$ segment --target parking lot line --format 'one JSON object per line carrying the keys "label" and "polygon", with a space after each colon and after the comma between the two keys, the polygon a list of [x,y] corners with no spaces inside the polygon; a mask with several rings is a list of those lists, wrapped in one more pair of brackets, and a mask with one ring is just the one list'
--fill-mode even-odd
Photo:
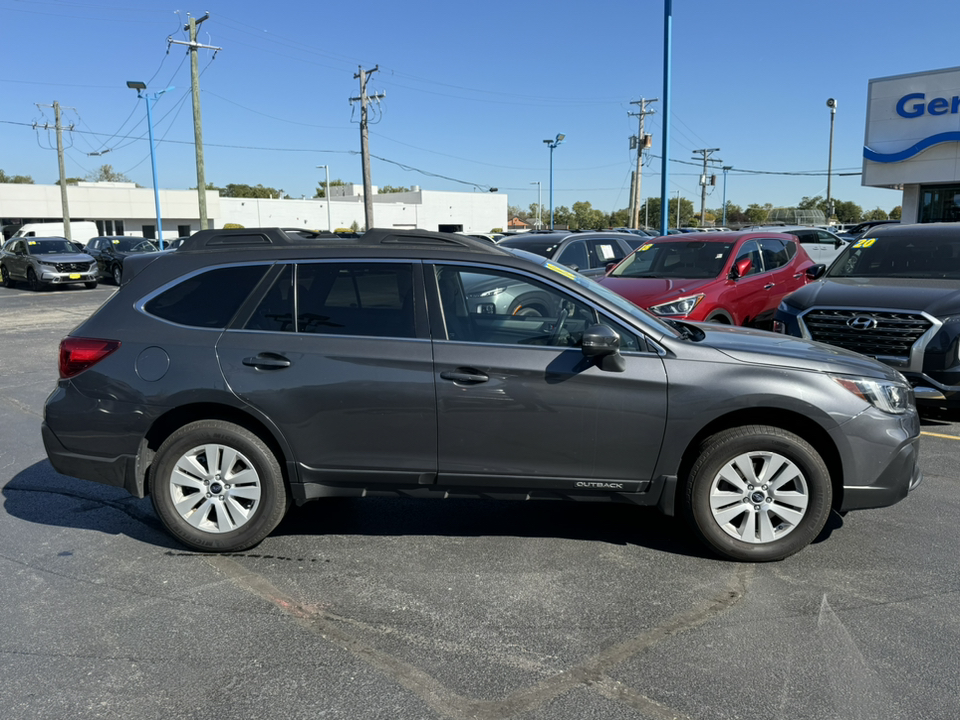
{"label": "parking lot line", "polygon": [[923,435],[940,438],[956,440],[960,440],[960,436],[956,436],[936,433],[921,431],[921,435]]}

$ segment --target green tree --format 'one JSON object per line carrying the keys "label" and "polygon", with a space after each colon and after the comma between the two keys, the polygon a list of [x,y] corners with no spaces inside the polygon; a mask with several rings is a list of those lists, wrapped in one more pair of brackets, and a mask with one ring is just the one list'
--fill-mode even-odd
{"label": "green tree", "polygon": [[609,225],[611,227],[627,227],[630,222],[630,213],[629,208],[614,211],[610,216]]}
{"label": "green tree", "polygon": [[762,206],[756,203],[752,203],[746,207],[745,214],[749,223],[754,224],[763,224],[767,219],[772,209],[773,209],[772,204],[767,203]]}
{"label": "green tree", "polygon": [[411,190],[409,188],[401,186],[394,186],[386,185],[379,188],[379,194],[399,193],[408,192]]}
{"label": "green tree", "polygon": [[105,163],[99,169],[88,174],[85,179],[94,182],[131,182],[131,180],[122,173],[114,171],[111,165]]}
{"label": "green tree", "polygon": [[[677,219],[677,206],[678,200],[675,196],[668,201],[668,227],[689,226],[695,216],[695,212],[692,201],[686,198],[680,198],[680,217],[678,226]],[[646,218],[649,209],[649,220],[651,225],[659,231],[661,204],[660,198],[652,197],[646,199],[640,209],[640,218]]]}
{"label": "green tree", "polygon": [[246,184],[235,184],[231,183],[226,185],[221,191],[222,197],[243,198],[258,198],[262,199],[283,198],[290,198],[283,194],[283,190],[265,187],[261,183],[255,186],[251,186]]}
{"label": "green tree", "polygon": [[851,201],[835,201],[834,205],[835,215],[840,223],[857,223],[864,219],[863,209],[857,204]]}
{"label": "green tree", "polygon": [[[559,207],[555,207],[553,212],[554,216],[554,227],[558,227],[573,228],[576,218],[573,212],[564,205]],[[549,208],[543,218],[545,227],[550,226],[550,215]]]}
{"label": "green tree", "polygon": [[0,168],[0,183],[21,184],[35,184],[31,176],[19,175],[9,176]]}
{"label": "green tree", "polygon": [[898,221],[902,219],[902,207],[898,205],[891,210],[889,214],[889,219],[894,220],[898,220]]}
{"label": "green tree", "polygon": [[[317,189],[317,191],[314,197],[317,198],[326,198],[326,183],[324,180]],[[339,179],[330,180],[329,184],[331,187],[338,186],[343,186],[351,183],[345,182]]]}
{"label": "green tree", "polygon": [[864,213],[862,220],[885,220],[889,219],[888,213],[878,207],[866,213]]}
{"label": "green tree", "polygon": [[608,216],[601,211],[593,208],[589,201],[573,203],[573,224],[570,225],[571,229],[602,229],[608,225]]}

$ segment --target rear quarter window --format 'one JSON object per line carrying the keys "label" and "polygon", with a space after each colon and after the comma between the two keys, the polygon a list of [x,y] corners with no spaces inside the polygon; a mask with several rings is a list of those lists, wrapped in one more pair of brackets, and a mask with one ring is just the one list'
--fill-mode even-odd
{"label": "rear quarter window", "polygon": [[182,325],[207,328],[225,328],[265,273],[267,266],[255,265],[212,269],[187,278],[148,301],[144,306],[144,311],[159,318]]}

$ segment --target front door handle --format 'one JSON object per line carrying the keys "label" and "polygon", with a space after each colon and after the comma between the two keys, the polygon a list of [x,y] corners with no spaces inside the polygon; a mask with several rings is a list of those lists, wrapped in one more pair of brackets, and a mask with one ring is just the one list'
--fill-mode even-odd
{"label": "front door handle", "polygon": [[476,384],[486,382],[490,379],[488,375],[475,371],[459,370],[457,371],[445,371],[440,373],[441,379],[453,381],[454,382]]}
{"label": "front door handle", "polygon": [[767,290],[773,288],[775,285],[775,283],[769,283],[764,286],[764,289]]}
{"label": "front door handle", "polygon": [[290,366],[291,362],[286,358],[280,355],[271,353],[262,353],[257,356],[244,358],[242,362],[244,365],[267,370],[282,369]]}

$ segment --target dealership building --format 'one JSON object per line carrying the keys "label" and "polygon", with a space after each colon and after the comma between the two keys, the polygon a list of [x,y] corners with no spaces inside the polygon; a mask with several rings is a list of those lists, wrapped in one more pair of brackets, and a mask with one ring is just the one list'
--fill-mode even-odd
{"label": "dealership building", "polygon": [[960,221],[960,67],[869,80],[862,180],[863,186],[902,189],[902,223]]}
{"label": "dealership building", "polygon": [[[365,215],[362,185],[331,186],[331,200],[316,198],[227,198],[212,190],[206,192],[207,216],[213,229],[234,223],[245,227],[280,227],[319,230],[354,227],[365,229]],[[507,225],[508,199],[505,194],[427,191],[415,186],[406,192],[380,194],[373,188],[373,223],[375,227],[487,233]],[[155,238],[157,221],[154,190],[130,183],[82,182],[66,186],[71,221],[94,221],[101,235],[129,235]],[[0,183],[0,222],[5,236],[12,235],[22,224],[63,220],[60,186],[56,185],[14,184]],[[159,189],[164,239],[188,235],[199,230],[199,198],[196,190]]]}

